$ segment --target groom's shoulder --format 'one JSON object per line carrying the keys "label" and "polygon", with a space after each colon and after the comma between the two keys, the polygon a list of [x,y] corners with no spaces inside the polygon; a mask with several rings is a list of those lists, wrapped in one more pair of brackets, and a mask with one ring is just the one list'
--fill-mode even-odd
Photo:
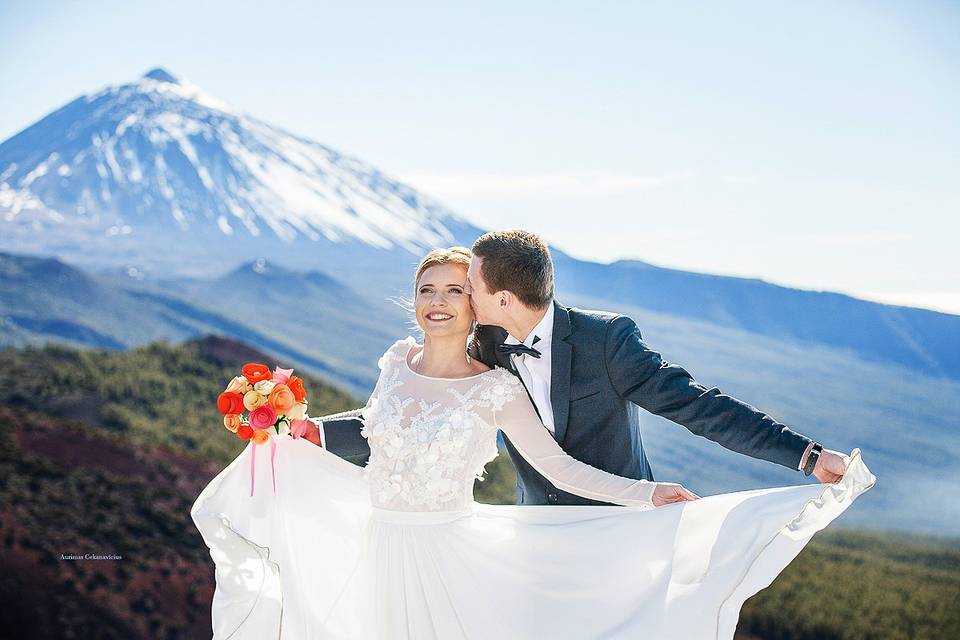
{"label": "groom's shoulder", "polygon": [[615,312],[574,307],[567,308],[570,319],[571,329],[580,332],[606,334],[612,325],[635,326],[634,320],[624,314]]}

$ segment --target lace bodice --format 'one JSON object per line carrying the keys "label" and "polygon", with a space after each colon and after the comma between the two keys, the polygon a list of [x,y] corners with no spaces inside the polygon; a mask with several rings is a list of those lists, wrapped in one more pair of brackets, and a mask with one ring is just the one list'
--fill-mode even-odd
{"label": "lace bodice", "polygon": [[415,373],[408,364],[408,353],[417,344],[412,336],[394,343],[378,362],[381,372],[375,389],[363,411],[364,425],[361,434],[368,439],[371,454],[365,470],[370,483],[372,503],[379,508],[408,511],[441,511],[461,509],[471,505],[474,478],[482,478],[484,466],[498,455],[496,432],[501,428],[524,458],[557,487],[585,497],[619,504],[652,507],[651,498],[655,482],[622,478],[576,461],[564,452],[542,424],[520,380],[503,368],[460,379],[434,378]]}

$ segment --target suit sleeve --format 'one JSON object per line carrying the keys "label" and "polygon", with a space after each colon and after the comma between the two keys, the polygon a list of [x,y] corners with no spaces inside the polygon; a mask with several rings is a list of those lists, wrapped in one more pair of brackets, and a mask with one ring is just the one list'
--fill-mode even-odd
{"label": "suit sleeve", "polygon": [[618,316],[609,323],[605,343],[605,358],[609,379],[620,395],[650,412],[667,418],[685,427],[693,433],[711,440],[733,451],[772,462],[797,470],[802,456],[811,439],[793,431],[756,408],[721,392],[717,387],[708,388],[696,381],[683,367],[668,362],[642,341],[640,331],[634,321],[624,316]]}
{"label": "suit sleeve", "polygon": [[355,464],[365,465],[369,457],[370,451],[368,441],[360,434],[363,426],[363,417],[361,413],[361,416],[328,420],[316,420],[321,432],[322,446],[330,452]]}

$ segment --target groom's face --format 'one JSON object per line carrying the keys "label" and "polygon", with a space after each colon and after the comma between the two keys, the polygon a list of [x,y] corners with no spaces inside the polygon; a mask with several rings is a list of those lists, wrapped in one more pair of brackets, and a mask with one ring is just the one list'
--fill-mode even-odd
{"label": "groom's face", "polygon": [[500,309],[497,296],[493,293],[489,292],[482,276],[482,259],[474,254],[467,272],[466,291],[470,296],[471,305],[478,323],[498,325],[500,317]]}

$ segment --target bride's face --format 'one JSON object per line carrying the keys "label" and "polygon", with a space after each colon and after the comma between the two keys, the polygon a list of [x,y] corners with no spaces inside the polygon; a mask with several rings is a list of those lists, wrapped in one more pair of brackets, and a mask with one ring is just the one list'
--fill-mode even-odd
{"label": "bride's face", "polygon": [[470,297],[465,293],[466,267],[455,264],[444,264],[430,267],[423,272],[417,283],[415,305],[416,321],[426,335],[437,337],[460,334],[466,335],[472,330],[474,314],[470,305]]}

